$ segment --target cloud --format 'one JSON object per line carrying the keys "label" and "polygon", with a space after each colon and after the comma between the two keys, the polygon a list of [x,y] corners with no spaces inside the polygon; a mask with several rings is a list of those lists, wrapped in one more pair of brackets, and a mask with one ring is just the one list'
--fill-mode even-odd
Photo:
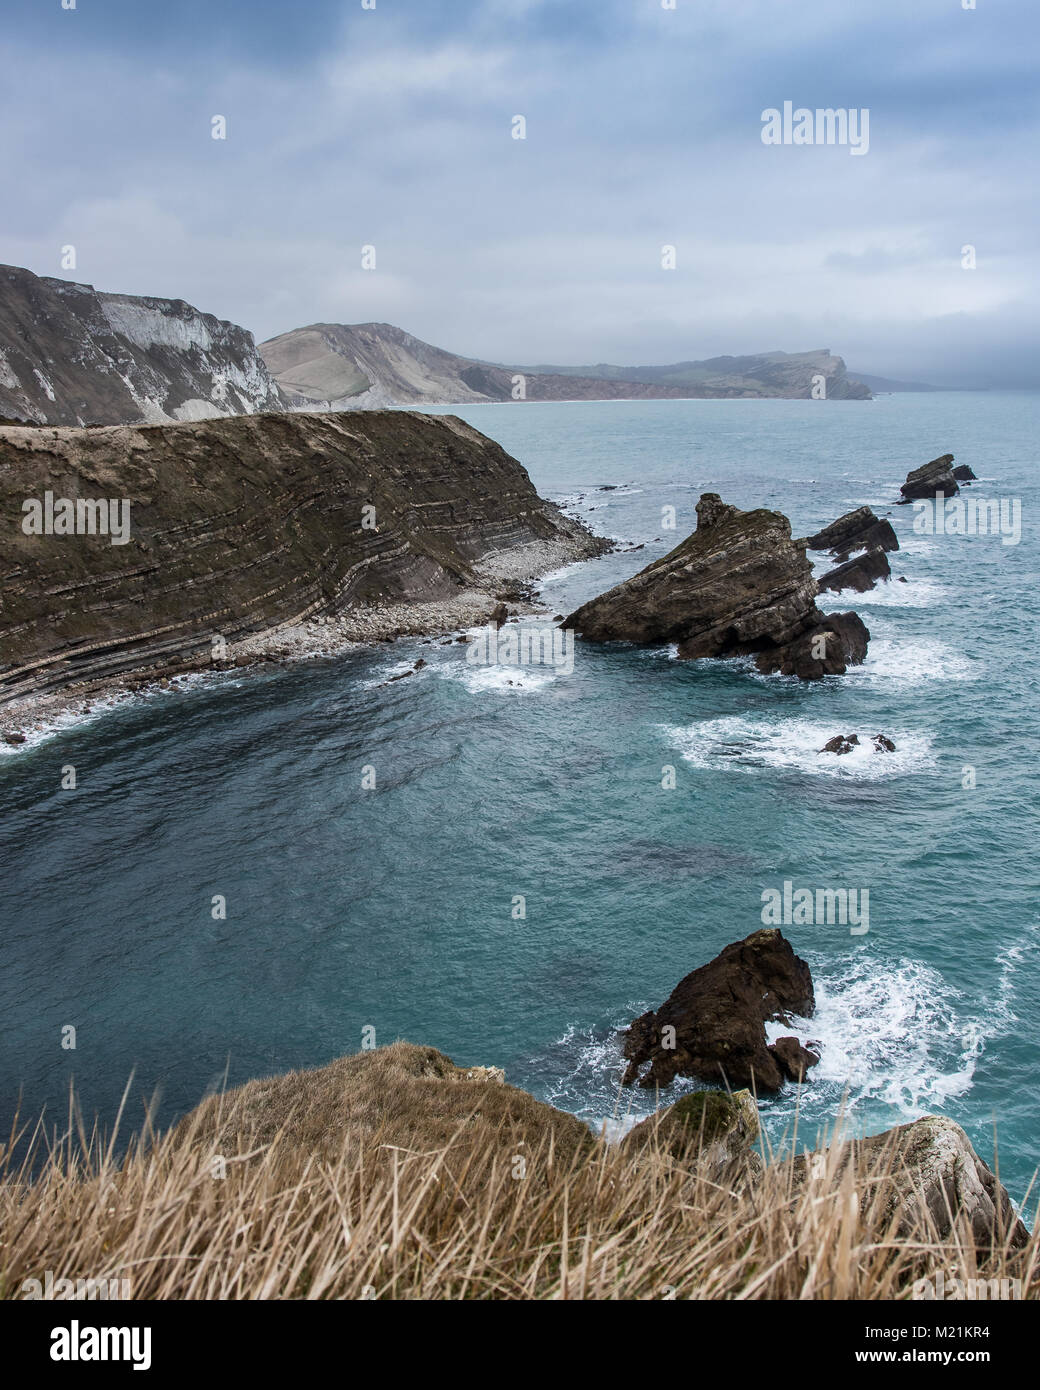
{"label": "cloud", "polygon": [[[238,45],[253,8],[234,1],[207,27],[204,7],[183,6],[178,27],[151,15],[132,33],[104,16],[46,46],[30,41],[38,18],[7,26],[0,114],[8,157],[8,234],[0,258],[59,275],[59,246],[73,241],[81,254],[77,275],[107,289],[182,297],[266,337],[313,320],[389,320],[456,351],[504,361],[664,361],[773,347],[795,350],[827,343],[865,370],[936,378],[968,369],[1006,381],[1008,350],[1031,345],[1038,301],[1033,241],[1038,195],[1028,176],[1038,133],[1028,65],[1040,20],[1023,0],[968,13],[946,0],[819,7],[779,6],[772,0],[699,0],[666,12],[653,0],[606,0],[588,7],[505,0],[379,4],[375,11],[319,3],[283,42],[262,17]],[[871,108],[871,152],[857,159],[841,148],[763,146],[760,112],[789,98],[797,104]],[[662,244],[678,246],[678,270],[660,269]],[[210,117],[227,116],[228,140],[210,140]],[[378,270],[361,270],[361,247],[376,244]],[[978,270],[961,269],[961,247],[977,246]],[[513,115],[526,116],[527,140],[512,139]]]}

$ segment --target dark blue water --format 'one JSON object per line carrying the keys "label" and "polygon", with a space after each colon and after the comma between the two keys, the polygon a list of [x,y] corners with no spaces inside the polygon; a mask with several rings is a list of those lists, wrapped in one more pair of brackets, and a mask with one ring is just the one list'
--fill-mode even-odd
{"label": "dark blue water", "polygon": [[[1038,578],[1037,397],[993,394],[888,396],[871,403],[665,402],[485,406],[461,412],[525,463],[539,489],[585,515],[595,529],[647,547],[571,568],[543,585],[551,610],[563,612],[641,567],[693,528],[699,493],[785,510],[801,535],[862,502],[887,510],[907,469],[949,449],[980,476],[975,493],[1021,500],[1023,539],[914,535],[910,508],[892,509],[903,547],[892,564],[910,582],[824,604],[860,610],[873,635],[865,667],[815,685],[756,674],[743,663],[678,663],[666,650],[578,647],[572,674],[472,667],[461,648],[412,641],[146,696],[0,760],[2,896],[0,1123],[7,1125],[21,1089],[26,1113],[61,1116],[73,1077],[85,1110],[110,1121],[133,1069],[132,1121],[156,1091],[161,1121],[183,1112],[227,1071],[230,1081],[322,1062],[361,1046],[362,1029],[436,1045],[461,1062],[504,1065],[511,1081],[596,1121],[618,1105],[617,1025],[665,997],[684,973],[760,925],[763,889],[797,886],[870,890],[870,932],[823,924],[784,929],[815,972],[819,1012],[799,1030],[824,1042],[823,1060],[802,1100],[801,1131],[810,1139],[846,1105],[856,1126],[872,1131],[931,1110],[953,1115],[989,1157],[997,1122],[1002,1176],[1020,1197],[1037,1163],[1040,992],[1035,599]],[[834,732],[892,737],[897,754],[826,758],[816,752]],[[777,1141],[792,1125],[794,1094],[763,1101],[768,1133]],[[422,654],[429,666],[407,681],[380,684]],[[622,1112],[652,1103],[639,1091],[622,1093]],[[678,508],[677,531],[662,529],[662,506]],[[78,789],[60,789],[65,764],[77,767]],[[62,1028],[77,1027],[76,1051],[61,1049]],[[227,898],[226,920],[211,916],[214,894]]]}

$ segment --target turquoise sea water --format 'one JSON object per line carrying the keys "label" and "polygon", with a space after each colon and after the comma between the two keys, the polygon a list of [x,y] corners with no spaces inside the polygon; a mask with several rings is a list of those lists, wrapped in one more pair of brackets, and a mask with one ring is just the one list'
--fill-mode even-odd
{"label": "turquoise sea water", "polygon": [[[1020,1199],[1038,1162],[1040,969],[1038,945],[1037,505],[1037,396],[995,393],[886,396],[869,403],[679,401],[482,406],[459,412],[519,457],[539,487],[602,532],[645,547],[570,568],[542,585],[552,612],[565,612],[662,554],[693,527],[699,493],[784,510],[802,535],[863,502],[888,511],[907,469],[948,450],[980,475],[974,494],[1021,500],[1022,541],[913,534],[911,508],[891,508],[902,546],[892,566],[909,581],[823,603],[859,611],[873,634],[865,667],[814,685],[756,674],[744,663],[678,663],[667,651],[577,646],[573,673],[472,667],[463,648],[410,640],[346,656],[198,681],[188,691],[150,694],[1,760],[0,1124],[7,1128],[21,1090],[24,1113],[61,1119],[73,1077],[85,1110],[110,1122],[132,1069],[132,1122],[154,1093],[161,1122],[185,1111],[213,1084],[323,1062],[361,1046],[362,1029],[436,1045],[462,1063],[503,1065],[511,1081],[599,1123],[619,1106],[617,1027],[666,996],[681,976],[760,924],[763,890],[784,885],[870,890],[870,932],[827,924],[784,928],[815,974],[819,1010],[799,1031],[824,1043],[823,1059],[801,1099],[800,1134],[812,1139],[846,1101],[854,1125],[873,1131],[932,1110],[954,1116],[989,1158],[997,1124],[1001,1175]],[[820,758],[822,742],[837,732],[888,733],[897,754]],[[761,1105],[768,1134],[778,1143],[794,1120],[791,1089]],[[621,1093],[620,1112],[645,1113],[653,1097],[637,1090]],[[422,655],[429,665],[409,680],[380,684]],[[61,1049],[62,1026],[77,1027],[76,1051]],[[65,764],[77,767],[77,790],[60,789]],[[211,917],[213,895],[227,897],[227,920]],[[663,506],[677,508],[677,531],[662,529]],[[661,787],[665,766],[676,768],[675,789]]]}

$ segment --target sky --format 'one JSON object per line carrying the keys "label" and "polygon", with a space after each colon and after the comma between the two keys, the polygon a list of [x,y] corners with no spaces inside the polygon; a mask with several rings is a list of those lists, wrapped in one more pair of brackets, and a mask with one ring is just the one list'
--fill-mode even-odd
{"label": "sky", "polygon": [[[657,364],[733,353],[830,347],[858,371],[953,386],[1040,387],[1040,294],[1037,277],[1040,24],[1039,0],[937,0],[373,0],[309,0],[300,6],[257,0],[63,0],[2,0],[0,109],[5,191],[0,261],[113,291],[180,298],[265,338],[314,322],[389,322],[452,352],[512,364]],[[869,113],[869,146],[763,143],[763,111],[805,107]],[[75,247],[75,269],[62,269],[64,246]],[[226,120],[226,139],[213,139],[215,116]],[[363,247],[375,247],[375,268],[363,267]]]}

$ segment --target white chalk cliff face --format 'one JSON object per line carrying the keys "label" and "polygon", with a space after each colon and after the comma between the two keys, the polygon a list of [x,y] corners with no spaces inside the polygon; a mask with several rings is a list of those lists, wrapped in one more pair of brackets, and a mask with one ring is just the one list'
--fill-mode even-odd
{"label": "white chalk cliff face", "polygon": [[98,292],[90,285],[37,276],[24,269],[0,265],[0,416],[36,424],[72,425],[173,422],[287,409],[287,401],[256,349],[252,335],[244,329],[201,312],[183,301]]}

